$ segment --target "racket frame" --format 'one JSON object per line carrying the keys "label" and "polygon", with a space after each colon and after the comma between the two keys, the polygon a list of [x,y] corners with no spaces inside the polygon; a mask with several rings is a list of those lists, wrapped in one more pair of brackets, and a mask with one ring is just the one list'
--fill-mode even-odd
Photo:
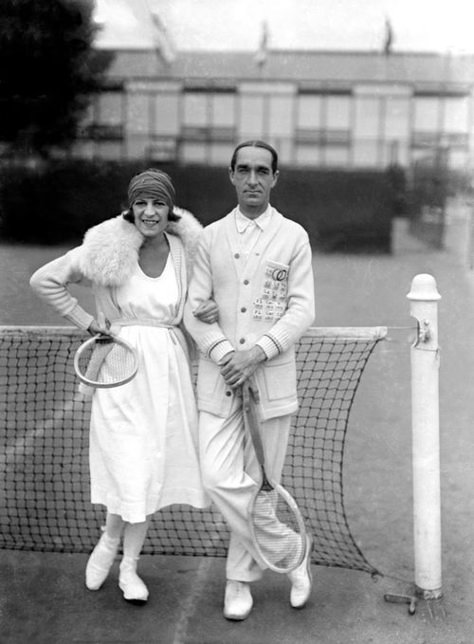
{"label": "racket frame", "polygon": [[[102,389],[113,388],[124,385],[132,380],[136,376],[138,369],[138,355],[136,350],[130,343],[115,335],[98,333],[84,341],[75,352],[74,359],[74,369],[77,376],[82,383],[94,389]],[[119,381],[107,382],[103,383],[89,378],[79,370],[79,361],[82,355],[91,345],[95,345],[101,341],[105,342],[110,342],[110,350],[112,350],[114,344],[119,345],[127,349],[133,357],[134,362],[134,366],[129,375]],[[108,351],[98,366],[97,372],[102,365],[108,354]],[[92,352],[91,361],[94,354]]]}
{"label": "racket frame", "polygon": [[[268,479],[265,469],[265,456],[259,428],[259,422],[256,411],[256,405],[259,400],[258,388],[247,380],[242,384],[242,399],[244,422],[253,444],[261,472],[261,481],[249,504],[248,511],[248,523],[254,547],[262,560],[269,569],[279,573],[288,573],[296,569],[303,561],[307,553],[308,544],[306,526],[300,510],[296,502],[292,496],[283,486]],[[290,567],[278,566],[266,558],[257,540],[254,522],[252,519],[253,512],[257,499],[261,491],[269,492],[273,490],[281,496],[292,510],[297,523],[302,541],[302,549],[297,561]]]}

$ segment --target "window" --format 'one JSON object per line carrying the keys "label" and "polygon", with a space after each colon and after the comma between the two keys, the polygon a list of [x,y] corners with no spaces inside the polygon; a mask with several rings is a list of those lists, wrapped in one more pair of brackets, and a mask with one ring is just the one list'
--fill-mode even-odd
{"label": "window", "polygon": [[469,106],[467,97],[447,97],[444,99],[443,110],[443,123],[442,128],[443,132],[452,133],[466,133],[469,128]]}
{"label": "window", "polygon": [[353,156],[353,162],[355,166],[363,166],[372,167],[377,165],[381,162],[380,155],[381,143],[380,139],[381,127],[381,108],[383,99],[376,96],[357,96],[355,100],[355,120],[354,133]]}
{"label": "window", "polygon": [[239,135],[242,139],[253,138],[261,138],[266,136],[266,132],[264,115],[264,103],[265,97],[261,95],[251,95],[241,94],[240,109]]}
{"label": "window", "polygon": [[325,116],[325,123],[328,130],[344,130],[349,131],[351,124],[351,96],[333,96],[329,95],[326,97]]}
{"label": "window", "polygon": [[269,118],[268,131],[270,135],[283,136],[289,138],[293,131],[293,97],[289,96],[269,96]]}
{"label": "window", "polygon": [[226,141],[235,139],[235,96],[234,92],[206,91],[186,92],[184,96],[183,125],[182,132],[184,139],[198,141]]}
{"label": "window", "polygon": [[178,93],[170,92],[165,93],[157,93],[152,96],[152,133],[157,135],[166,136],[176,136],[179,132],[179,97]]}
{"label": "window", "polygon": [[208,162],[207,146],[206,143],[195,142],[191,141],[183,141],[180,147],[180,156],[183,161],[190,163],[197,163],[202,164]]}
{"label": "window", "polygon": [[207,127],[209,119],[208,96],[207,92],[188,92],[184,92],[183,126],[188,127]]}
{"label": "window", "polygon": [[385,110],[383,126],[383,137],[384,141],[382,162],[386,165],[395,163],[405,165],[409,164],[410,146],[410,119],[411,115],[409,98],[405,97],[387,97],[385,104]]}
{"label": "window", "polygon": [[304,139],[304,134],[316,130],[320,130],[321,126],[322,96],[318,95],[308,95],[300,94],[297,99],[296,122],[297,135]]}
{"label": "window", "polygon": [[382,99],[375,97],[361,97],[357,96],[355,102],[355,129],[354,131],[356,139],[377,139],[380,135],[380,125],[381,103]]}
{"label": "window", "polygon": [[213,129],[228,128],[233,129],[235,125],[236,98],[235,93],[221,92],[216,92],[210,95],[210,115],[211,125]]}
{"label": "window", "polygon": [[299,94],[296,115],[296,130],[295,135],[297,147],[295,154],[296,162],[301,165],[348,165],[349,156],[352,96],[348,95],[324,94]]}
{"label": "window", "polygon": [[295,161],[297,165],[308,166],[316,166],[321,164],[321,147],[317,145],[305,144],[297,144],[295,152]]}
{"label": "window", "polygon": [[397,139],[408,140],[410,135],[410,102],[408,98],[387,98],[385,104],[384,135],[386,140],[392,140]]}
{"label": "window", "polygon": [[136,134],[148,135],[150,130],[150,117],[149,102],[150,98],[148,93],[135,93],[129,95],[127,102],[127,117],[126,121],[129,132]]}
{"label": "window", "polygon": [[416,96],[414,102],[414,119],[413,126],[414,132],[423,132],[438,133],[440,126],[440,111],[441,103],[439,97],[430,97]]}
{"label": "window", "polygon": [[112,125],[122,125],[123,118],[122,103],[122,94],[119,92],[104,92],[98,95],[97,112],[97,122],[101,124]]}

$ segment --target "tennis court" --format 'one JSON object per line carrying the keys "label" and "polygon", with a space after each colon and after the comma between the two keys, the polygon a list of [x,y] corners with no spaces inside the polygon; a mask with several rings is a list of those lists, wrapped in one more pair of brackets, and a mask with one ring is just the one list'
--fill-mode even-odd
{"label": "tennis court", "polygon": [[[432,252],[411,241],[400,231],[394,257],[327,256],[315,257],[318,326],[386,325],[394,329],[369,360],[351,413],[344,472],[345,504],[351,529],[364,555],[384,576],[376,582],[365,572],[315,566],[313,596],[304,611],[294,611],[288,606],[288,582],[270,573],[254,587],[255,609],[244,624],[231,624],[221,617],[224,571],[222,558],[144,555],[140,565],[151,594],[146,607],[129,606],[122,599],[113,574],[99,593],[86,592],[82,581],[87,554],[18,552],[11,550],[0,551],[0,613],[2,642],[182,642],[211,643],[322,642],[342,644],[346,642],[457,644],[471,642],[474,631],[472,615],[474,554],[471,550],[473,503],[470,493],[473,483],[472,464],[474,460],[471,421],[473,410],[470,382],[474,360],[470,335],[474,314],[471,279],[459,252]],[[406,297],[412,277],[421,271],[434,274],[443,298],[440,303],[442,475],[443,513],[443,567],[446,616],[429,614],[423,606],[410,618],[405,607],[383,603],[384,591],[404,592],[413,575],[411,498],[409,342],[411,322]],[[29,323],[62,323],[45,316],[38,304]],[[9,317],[4,324],[15,323]]]}

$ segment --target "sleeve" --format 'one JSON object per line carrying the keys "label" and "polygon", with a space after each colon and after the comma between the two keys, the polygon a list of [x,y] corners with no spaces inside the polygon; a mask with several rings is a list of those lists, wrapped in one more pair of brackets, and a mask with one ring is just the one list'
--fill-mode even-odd
{"label": "sleeve", "polygon": [[39,297],[56,310],[60,315],[80,328],[86,330],[94,318],[79,305],[77,299],[73,297],[68,289],[68,283],[82,283],[85,279],[79,268],[80,247],[76,247],[64,255],[48,263],[37,270],[30,279],[30,285]]}
{"label": "sleeve", "polygon": [[312,263],[312,253],[308,237],[305,231],[303,243],[300,244],[290,262],[288,282],[287,309],[281,318],[257,340],[256,345],[260,346],[269,360],[290,348],[303,334],[313,322],[315,316],[314,283]]}
{"label": "sleeve", "polygon": [[200,321],[193,314],[193,310],[201,303],[211,298],[213,293],[211,264],[210,263],[210,249],[211,243],[210,236],[205,229],[200,238],[197,248],[193,266],[193,271],[188,290],[188,295],[184,311],[184,325],[194,339],[200,351],[216,363],[235,348],[226,337],[217,322],[209,324]]}

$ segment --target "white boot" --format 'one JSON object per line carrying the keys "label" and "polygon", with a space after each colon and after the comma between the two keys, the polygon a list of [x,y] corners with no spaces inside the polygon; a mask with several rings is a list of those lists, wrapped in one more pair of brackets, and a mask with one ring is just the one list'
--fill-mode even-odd
{"label": "white boot", "polygon": [[124,599],[132,603],[142,604],[147,601],[149,593],[147,587],[138,575],[136,571],[138,558],[135,558],[124,556],[120,564],[119,581],[119,587],[123,593]]}
{"label": "white boot", "polygon": [[85,581],[86,587],[90,590],[98,590],[102,585],[107,577],[115,559],[119,547],[120,539],[112,539],[108,537],[107,533],[103,533],[99,541],[92,552],[87,562],[85,574]]}

